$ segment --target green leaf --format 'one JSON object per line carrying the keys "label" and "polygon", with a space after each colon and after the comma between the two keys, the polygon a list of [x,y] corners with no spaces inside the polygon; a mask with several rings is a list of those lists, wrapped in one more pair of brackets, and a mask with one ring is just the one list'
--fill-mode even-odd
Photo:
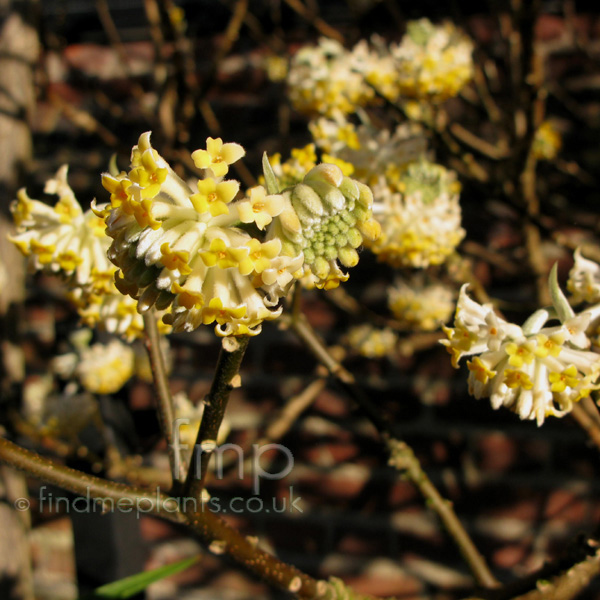
{"label": "green leaf", "polygon": [[557,263],[555,263],[552,268],[549,277],[549,289],[553,305],[556,311],[558,317],[562,324],[569,319],[573,318],[575,314],[566,297],[559,286],[557,272]]}
{"label": "green leaf", "polygon": [[120,599],[124,599],[129,598],[142,591],[151,584],[182,571],[188,568],[200,560],[200,556],[195,556],[167,565],[148,571],[136,574],[102,586],[98,588],[91,594],[79,600]]}
{"label": "green leaf", "polygon": [[267,153],[264,151],[262,161],[263,173],[265,178],[267,193],[270,194],[277,194],[280,193],[279,182],[276,176],[268,159]]}
{"label": "green leaf", "polygon": [[115,153],[111,155],[111,157],[109,163],[108,171],[112,176],[116,177],[120,172],[117,163],[117,154]]}

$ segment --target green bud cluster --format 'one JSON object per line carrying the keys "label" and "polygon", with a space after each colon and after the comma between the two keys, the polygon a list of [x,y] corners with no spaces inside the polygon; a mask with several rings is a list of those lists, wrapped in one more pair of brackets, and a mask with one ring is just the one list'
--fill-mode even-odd
{"label": "green bud cluster", "polygon": [[427,204],[431,203],[444,194],[452,195],[458,193],[460,189],[459,185],[454,176],[453,172],[449,171],[440,165],[423,160],[411,163],[407,167],[400,179],[400,186],[405,196],[410,196],[416,193],[420,193],[422,198],[423,203]]}
{"label": "green bud cluster", "polygon": [[435,26],[427,19],[419,19],[419,20],[408,21],[406,32],[409,38],[416,44],[425,47],[434,33],[435,33]]}
{"label": "green bud cluster", "polygon": [[379,226],[371,217],[372,193],[367,186],[344,175],[336,165],[328,164],[320,164],[309,171],[302,182],[281,192],[286,201],[286,208],[280,216],[274,228],[282,239],[284,253],[295,256],[303,252],[305,264],[320,282],[343,275],[336,263],[337,259],[346,268],[354,267],[358,261],[358,254],[355,250],[363,243],[363,236],[377,237]]}

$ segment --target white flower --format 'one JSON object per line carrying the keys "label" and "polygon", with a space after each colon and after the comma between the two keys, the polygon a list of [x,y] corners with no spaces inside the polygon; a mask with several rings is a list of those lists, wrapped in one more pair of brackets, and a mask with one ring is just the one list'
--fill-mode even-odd
{"label": "white flower", "polygon": [[600,302],[600,265],[595,262],[583,257],[581,253],[581,249],[577,248],[574,253],[574,264],[569,274],[569,278],[567,284],[567,288],[573,295],[573,303],[577,304],[581,302],[593,303]]}
{"label": "white flower", "polygon": [[462,356],[473,356],[467,363],[469,391],[476,398],[489,397],[493,409],[504,406],[517,413],[521,419],[535,419],[540,426],[547,415],[562,417],[572,409],[573,404],[599,387],[597,380],[600,373],[600,355],[580,349],[590,346],[584,332],[592,315],[583,313],[567,320],[559,326],[543,327],[548,317],[548,311],[540,311],[541,318],[528,319],[529,326],[525,329],[509,323],[494,314],[491,306],[481,305],[469,298],[463,285],[457,307],[454,328],[444,328],[449,340],[442,341],[452,356],[452,363],[456,368]]}

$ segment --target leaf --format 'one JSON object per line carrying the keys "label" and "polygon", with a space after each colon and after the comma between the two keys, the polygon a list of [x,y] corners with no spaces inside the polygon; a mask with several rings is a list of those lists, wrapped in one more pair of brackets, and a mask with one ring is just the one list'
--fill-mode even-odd
{"label": "leaf", "polygon": [[560,322],[563,323],[569,319],[573,318],[575,314],[566,297],[559,286],[557,272],[557,263],[555,263],[552,268],[549,277],[549,289],[553,305],[555,309]]}
{"label": "leaf", "polygon": [[265,178],[267,193],[270,194],[279,194],[280,190],[279,186],[279,182],[276,176],[268,159],[267,153],[264,151],[262,161],[263,173]]}
{"label": "leaf", "polygon": [[195,555],[195,557],[187,558],[180,561],[151,570],[140,573],[109,583],[97,588],[93,593],[79,600],[120,599],[126,599],[142,591],[153,583],[180,572],[183,571],[199,561],[200,557]]}

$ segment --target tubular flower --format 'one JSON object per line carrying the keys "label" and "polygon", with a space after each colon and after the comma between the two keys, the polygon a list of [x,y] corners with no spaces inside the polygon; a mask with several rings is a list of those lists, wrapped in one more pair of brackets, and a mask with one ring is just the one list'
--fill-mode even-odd
{"label": "tubular flower", "polygon": [[573,295],[572,301],[576,304],[582,302],[595,303],[600,301],[600,266],[595,262],[583,257],[581,253],[581,249],[577,248],[574,253],[574,264],[569,274],[569,278],[567,284],[567,288]]}
{"label": "tubular flower", "polygon": [[456,181],[455,173],[439,165],[424,160],[411,163],[397,174],[395,186],[396,191],[390,186],[391,176],[372,187],[376,200],[373,207],[374,216],[381,225],[382,233],[379,239],[369,245],[370,249],[382,260],[395,267],[413,267],[420,268],[443,263],[454,250],[466,233],[461,226],[461,211],[459,201],[460,184]]}
{"label": "tubular flower", "polygon": [[395,318],[408,328],[425,331],[433,331],[449,320],[454,308],[454,294],[449,288],[441,284],[426,284],[422,278],[414,277],[407,283],[400,281],[393,286],[388,288],[388,305]]}
{"label": "tubular flower", "polygon": [[[123,297],[115,286],[114,279],[116,268],[106,256],[111,240],[105,233],[105,224],[102,216],[105,206],[99,206],[83,212],[67,182],[68,167],[64,165],[58,171],[55,177],[47,182],[45,188],[46,193],[58,195],[59,199],[54,207],[29,198],[25,190],[20,190],[11,207],[18,232],[9,239],[28,257],[31,269],[49,271],[64,276],[69,284],[69,297],[76,307],[83,323],[89,327],[99,327],[109,332],[121,335],[130,340],[143,334],[143,318],[136,312],[133,300]],[[127,203],[129,185],[119,185],[116,179],[110,177],[109,184],[114,203]]]}
{"label": "tubular flower", "polygon": [[365,106],[375,101],[375,94],[372,88],[365,83],[363,75],[355,70],[353,54],[348,51],[337,41],[321,37],[317,46],[307,46],[300,49],[292,59],[287,80],[290,100],[297,110],[306,114],[331,116],[336,113],[347,114],[354,113],[358,107]]}
{"label": "tubular flower", "polygon": [[[207,149],[192,154],[197,165],[216,175],[197,182],[198,194],[173,171],[163,158],[151,147],[149,132],[141,135],[137,145],[132,149],[131,170],[116,177],[104,174],[103,183],[109,192],[113,188],[126,189],[129,197],[115,200],[111,197],[111,204],[106,217],[107,233],[113,240],[108,252],[109,257],[120,269],[115,282],[121,292],[137,300],[137,310],[142,313],[154,305],[159,311],[170,307],[170,312],[163,316],[163,321],[173,326],[174,331],[190,331],[202,324],[214,324],[218,335],[254,335],[260,332],[262,320],[277,318],[283,309],[276,307],[280,298],[285,295],[294,277],[270,277],[268,285],[262,276],[274,268],[284,273],[300,269],[291,256],[280,256],[281,242],[261,243],[245,231],[234,226],[240,219],[239,205],[249,204],[253,215],[275,215],[284,201],[278,195],[264,196],[257,191],[248,199],[237,202],[231,201],[240,184],[234,181],[219,182],[215,178],[224,175],[223,165],[227,166],[244,154],[238,144],[223,144],[221,140],[207,140]],[[139,167],[164,172],[164,179],[157,178],[159,185],[149,193],[144,186],[145,177],[138,174]],[[264,200],[265,206],[259,209],[259,198]],[[151,176],[149,186],[156,186]]]}
{"label": "tubular flower", "polygon": [[368,324],[365,324],[353,327],[349,330],[347,337],[348,344],[361,355],[368,358],[381,358],[394,352],[398,341],[397,335],[390,328],[381,329],[377,329]]}
{"label": "tubular flower", "polygon": [[269,227],[267,238],[282,240],[282,255],[296,257],[302,254],[304,258],[304,271],[310,283],[319,288],[331,289],[338,286],[340,281],[346,281],[348,277],[341,269],[339,263],[348,268],[355,266],[358,262],[357,248],[363,243],[363,238],[373,240],[377,238],[380,229],[378,223],[372,219],[372,193],[367,186],[344,175],[337,165],[323,163],[308,171],[302,182],[283,191],[284,208]]}
{"label": "tubular flower", "polygon": [[24,189],[19,190],[17,198],[10,206],[17,229],[17,233],[9,238],[29,260],[31,270],[42,270],[63,275],[72,287],[83,288],[97,292],[104,291],[115,269],[106,256],[110,241],[105,234],[104,221],[91,210],[83,211],[67,181],[68,165],[62,165],[54,178],[47,181],[45,188],[46,193],[58,196],[58,200],[53,207],[29,197]]}
{"label": "tubular flower", "polygon": [[573,404],[600,387],[597,382],[600,371],[600,355],[586,350],[590,343],[584,332],[593,316],[592,312],[584,312],[566,319],[559,326],[543,327],[548,317],[547,310],[538,311],[521,327],[507,322],[496,315],[490,305],[480,305],[467,296],[465,284],[461,289],[453,328],[444,328],[448,338],[442,342],[452,356],[453,365],[458,368],[458,361],[464,356],[473,357],[467,361],[469,393],[476,398],[489,397],[494,410],[504,405],[523,419],[536,420],[539,427],[547,416],[562,417],[572,409]]}

